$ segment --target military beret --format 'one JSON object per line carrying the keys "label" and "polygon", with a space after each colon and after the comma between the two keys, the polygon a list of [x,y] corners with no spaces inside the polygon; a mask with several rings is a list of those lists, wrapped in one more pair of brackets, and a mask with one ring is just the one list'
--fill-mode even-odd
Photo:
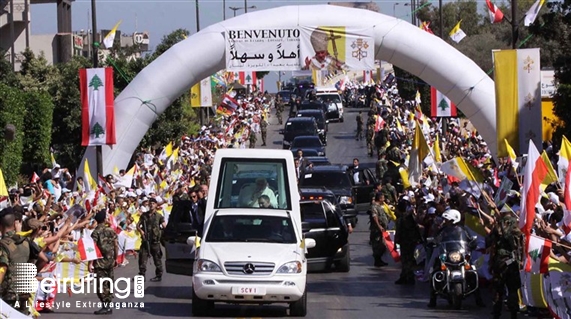
{"label": "military beret", "polygon": [[106,214],[106,210],[104,209],[96,213],[94,219],[99,223],[103,223],[106,219],[107,215]]}

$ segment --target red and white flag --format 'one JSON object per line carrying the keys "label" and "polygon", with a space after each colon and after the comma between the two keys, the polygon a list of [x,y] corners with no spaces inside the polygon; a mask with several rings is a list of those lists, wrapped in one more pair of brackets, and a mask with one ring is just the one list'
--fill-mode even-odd
{"label": "red and white flag", "polygon": [[383,235],[387,248],[388,251],[395,262],[400,262],[400,255],[399,251],[396,250],[395,245],[390,233],[384,230]]}
{"label": "red and white flag", "polygon": [[534,274],[543,273],[549,273],[549,259],[552,245],[552,241],[533,235],[531,235],[529,239],[526,262],[525,265],[525,271],[530,272]]}
{"label": "red and white flag", "polygon": [[502,21],[504,16],[500,9],[494,4],[490,0],[486,0],[489,15],[491,23],[498,23]]}
{"label": "red and white flag", "polygon": [[366,70],[364,71],[363,72],[363,83],[367,84],[372,82],[372,71],[370,70]]}
{"label": "red and white flag", "polygon": [[114,105],[113,68],[91,68],[87,69],[79,69],[82,110],[82,146],[111,145],[116,144]]}
{"label": "red and white flag", "polygon": [[31,178],[30,183],[35,184],[33,183],[37,183],[40,179],[40,177],[36,174],[38,173],[34,172],[32,177]]}
{"label": "red and white flag", "polygon": [[523,189],[521,200],[521,209],[519,219],[519,227],[524,233],[528,237],[527,241],[529,241],[529,236],[536,215],[535,212],[535,207],[541,194],[540,186],[547,173],[547,167],[540,155],[532,140],[530,140],[529,143],[527,163],[525,167]]}
{"label": "red and white flag", "polygon": [[102,254],[92,238],[89,236],[83,236],[78,242],[78,250],[80,254],[81,261],[89,261],[98,259],[102,258]]}
{"label": "red and white flag", "polygon": [[444,95],[433,87],[431,87],[431,117],[457,117],[457,109],[455,104],[451,102],[449,98]]}

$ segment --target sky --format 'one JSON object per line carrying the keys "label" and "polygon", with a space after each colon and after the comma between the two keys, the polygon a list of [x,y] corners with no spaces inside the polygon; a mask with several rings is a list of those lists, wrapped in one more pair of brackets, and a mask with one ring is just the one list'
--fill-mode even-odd
{"label": "sky", "polygon": [[[164,36],[179,28],[186,29],[192,34],[196,32],[196,0],[96,0],[97,25],[98,29],[111,29],[118,21],[122,20],[119,30],[124,34],[147,31],[150,37],[150,47],[153,51]],[[249,6],[256,6],[256,9],[248,9],[249,12],[289,5],[325,4],[337,1],[281,0],[226,0],[226,19],[232,18],[234,14],[230,7],[238,7],[242,9],[236,11],[236,15],[244,14],[245,3]],[[31,7],[31,34],[52,34],[57,32],[56,4],[36,4]],[[223,20],[223,0],[199,0],[199,17],[201,29]],[[75,31],[91,29],[91,0],[75,0],[72,4],[72,29]],[[374,2],[379,6],[382,13],[393,16],[393,8],[396,16],[406,20],[410,20],[410,7],[402,5],[411,1],[393,1],[383,0]],[[266,88],[271,92],[275,90],[278,77],[277,72],[271,72],[265,79]],[[290,73],[288,71],[283,79],[288,78]]]}

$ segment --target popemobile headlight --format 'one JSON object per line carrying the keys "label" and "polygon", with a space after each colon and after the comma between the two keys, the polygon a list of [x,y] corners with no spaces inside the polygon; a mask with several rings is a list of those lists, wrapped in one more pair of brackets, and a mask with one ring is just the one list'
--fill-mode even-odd
{"label": "popemobile headlight", "polygon": [[339,200],[339,203],[342,204],[351,204],[352,202],[352,197],[348,196],[341,196]]}
{"label": "popemobile headlight", "polygon": [[221,272],[221,268],[215,263],[211,261],[203,259],[201,259],[197,261],[197,266],[198,272]]}
{"label": "popemobile headlight", "polygon": [[301,273],[302,271],[302,266],[301,262],[297,261],[293,261],[285,264],[280,267],[277,272],[278,273],[284,274],[284,273],[288,274]]}
{"label": "popemobile headlight", "polygon": [[448,257],[451,262],[458,262],[462,259],[462,255],[457,251],[453,251],[448,254]]}

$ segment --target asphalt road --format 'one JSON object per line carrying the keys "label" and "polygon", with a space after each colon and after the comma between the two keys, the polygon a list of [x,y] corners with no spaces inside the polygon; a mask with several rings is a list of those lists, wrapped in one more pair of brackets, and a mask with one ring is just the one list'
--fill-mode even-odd
{"label": "asphalt road", "polygon": [[[358,225],[350,237],[351,249],[351,270],[347,273],[315,273],[308,276],[308,318],[316,319],[333,318],[489,318],[491,309],[490,290],[486,287],[482,293],[487,304],[486,308],[476,307],[473,296],[464,302],[464,309],[456,311],[449,308],[447,301],[439,300],[437,309],[427,309],[429,288],[428,283],[417,282],[415,286],[400,286],[393,284],[400,272],[400,265],[385,257],[390,265],[382,268],[374,268],[368,237],[367,215],[362,213]],[[124,309],[116,309],[109,318],[152,318],[191,317],[192,306],[191,301],[191,278],[177,275],[165,274],[161,283],[146,282],[144,298],[136,299],[132,295],[123,301],[132,302],[144,302],[144,307]],[[373,165],[373,159],[367,156],[366,147],[363,141],[354,141],[357,109],[346,110],[344,123],[330,123],[327,153],[331,162],[335,163],[352,164],[352,159],[356,157],[366,166]],[[217,304],[212,317],[224,318],[287,317],[286,305],[275,305],[258,307]],[[95,294],[69,296],[66,294],[57,296],[57,302],[70,302],[70,308],[57,309],[52,314],[41,314],[43,318],[62,318],[95,317],[93,313],[97,306],[82,303],[99,301]],[[277,131],[282,127],[277,124],[277,119],[272,115],[268,132],[268,148],[281,148],[281,137]],[[115,276],[132,277],[138,273],[137,260],[131,257],[129,265],[115,270]],[[155,266],[148,264],[147,279],[153,276]],[[80,307],[76,307],[76,301],[80,301]],[[261,145],[260,137],[257,145]]]}

